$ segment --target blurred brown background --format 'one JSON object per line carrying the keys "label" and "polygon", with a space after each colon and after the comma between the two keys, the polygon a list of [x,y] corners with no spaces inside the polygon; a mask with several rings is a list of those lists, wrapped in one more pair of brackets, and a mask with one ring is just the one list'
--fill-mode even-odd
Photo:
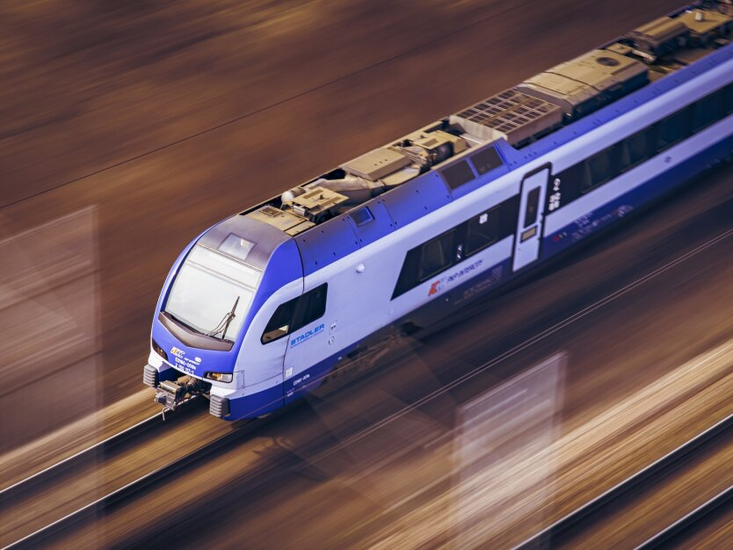
{"label": "blurred brown background", "polygon": [[[5,384],[0,399],[0,438],[7,449],[113,403],[119,423],[153,408],[141,383],[154,305],[167,271],[185,244],[216,221],[412,130],[592,48],[679,6],[676,0],[531,1],[427,0],[136,1],[54,0],[35,2],[6,0],[0,4],[0,282],[0,370]],[[693,435],[730,408],[729,340],[733,335],[730,239],[495,370],[410,414],[346,453],[348,460],[319,461],[321,451],[451,380],[714,237],[730,224],[733,193],[730,167],[699,181],[663,206],[540,280],[476,308],[475,316],[432,336],[403,366],[382,373],[379,384],[364,383],[258,434],[160,493],[150,494],[102,526],[91,525],[83,541],[136,544],[158,541],[225,547],[238,540],[240,547],[334,547],[401,540],[433,540],[442,520],[452,520],[458,483],[431,500],[422,491],[432,480],[460,473],[460,445],[460,405],[561,349],[570,352],[562,393],[550,405],[562,409],[562,424],[548,426],[562,459],[556,494],[538,500],[545,521],[559,516]],[[222,429],[220,421],[203,415],[127,458],[99,478],[128,481],[152,463],[163,465],[173,451],[184,453]],[[187,533],[177,528],[194,515],[214,527],[208,532]],[[72,510],[64,491],[47,502],[50,519],[64,502]],[[160,504],[168,501],[181,504],[175,512]],[[54,460],[55,441],[46,459]]]}

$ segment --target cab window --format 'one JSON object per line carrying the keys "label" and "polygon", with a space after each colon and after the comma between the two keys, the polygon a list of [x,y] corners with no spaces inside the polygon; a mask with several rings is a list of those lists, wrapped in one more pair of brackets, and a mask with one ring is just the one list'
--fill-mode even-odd
{"label": "cab window", "polygon": [[326,307],[327,284],[324,283],[306,293],[301,297],[299,307],[296,313],[296,319],[293,325],[292,331],[296,331],[315,321],[324,315]]}
{"label": "cab window", "polygon": [[282,304],[276,309],[266,327],[260,341],[265,344],[279,339],[315,321],[324,315],[326,306],[327,288],[328,284],[324,283],[299,297]]}
{"label": "cab window", "polygon": [[272,317],[268,323],[261,338],[261,342],[265,344],[285,336],[290,333],[290,328],[298,299],[294,299],[280,305],[275,311]]}

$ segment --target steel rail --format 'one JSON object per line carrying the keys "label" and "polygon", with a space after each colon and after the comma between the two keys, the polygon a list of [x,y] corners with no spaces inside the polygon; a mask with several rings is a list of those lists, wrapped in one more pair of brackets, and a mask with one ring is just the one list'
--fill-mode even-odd
{"label": "steel rail", "polygon": [[257,429],[279,418],[280,414],[273,414],[269,417],[250,420],[239,423],[230,431],[197,449],[130,482],[98,499],[7,545],[2,550],[31,547],[36,547],[50,537],[75,524],[91,518],[115,504],[187,467],[197,463],[211,455],[218,453],[247,434],[253,429]]}
{"label": "steel rail", "polygon": [[[552,524],[541,531],[517,545],[513,549],[529,549],[551,545],[552,540],[574,527],[589,516],[610,505],[644,482],[664,475],[665,471],[689,456],[704,444],[720,436],[733,427],[733,413],[717,423],[626,479]],[[733,488],[730,488],[716,498],[727,492],[733,495]],[[710,504],[706,503],[701,508]]]}
{"label": "steel rail", "polygon": [[145,431],[161,418],[161,413],[159,412],[121,431],[75,453],[58,462],[51,465],[0,490],[0,501],[15,497],[18,493],[51,477],[61,471],[69,469],[82,462],[98,452],[103,452],[114,446],[130,439],[136,435]]}
{"label": "steel rail", "polygon": [[733,497],[733,484],[673,523],[666,528],[636,547],[636,550],[647,550],[661,547],[685,530],[697,523],[701,521],[712,512],[724,505]]}
{"label": "steel rail", "polygon": [[[0,490],[0,501],[7,501],[17,497],[24,492],[57,475],[78,466],[91,459],[95,454],[107,452],[118,446],[139,436],[156,426],[162,425],[164,420],[162,413],[158,412],[106,438],[28,476]],[[197,398],[193,397],[183,403],[179,409],[180,413],[184,413]]]}

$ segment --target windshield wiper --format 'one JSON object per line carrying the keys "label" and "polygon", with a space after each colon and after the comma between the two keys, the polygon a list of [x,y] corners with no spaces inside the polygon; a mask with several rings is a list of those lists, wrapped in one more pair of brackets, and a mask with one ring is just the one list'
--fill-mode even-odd
{"label": "windshield wiper", "polygon": [[206,334],[206,336],[215,337],[218,333],[222,332],[221,340],[225,340],[226,333],[232,321],[236,317],[235,313],[240,297],[238,295],[230,312],[228,312],[216,327]]}

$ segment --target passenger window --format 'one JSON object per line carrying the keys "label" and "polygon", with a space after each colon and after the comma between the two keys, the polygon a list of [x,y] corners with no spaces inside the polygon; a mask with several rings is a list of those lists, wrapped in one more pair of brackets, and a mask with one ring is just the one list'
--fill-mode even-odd
{"label": "passenger window", "polygon": [[726,102],[725,111],[726,114],[733,114],[733,84],[729,84],[725,89],[724,94],[726,98]]}
{"label": "passenger window", "polygon": [[327,289],[327,284],[325,283],[309,291],[302,296],[298,314],[292,330],[295,331],[315,321],[324,315],[326,307]]}
{"label": "passenger window", "polygon": [[685,139],[689,136],[690,108],[686,108],[657,123],[659,128],[658,145],[658,151],[660,152],[668,148]]}
{"label": "passenger window", "polygon": [[724,110],[723,107],[725,89],[720,91],[700,100],[695,104],[694,113],[693,132],[700,131],[718,120],[722,118]]}
{"label": "passenger window", "polygon": [[272,317],[266,327],[261,338],[261,343],[266,344],[283,337],[290,333],[290,329],[296,306],[298,299],[296,298],[280,305],[275,311]]}
{"label": "passenger window", "polygon": [[469,220],[467,229],[466,242],[466,256],[471,255],[481,250],[494,243],[498,240],[498,232],[501,213],[500,207],[498,206]]}
{"label": "passenger window", "polygon": [[649,135],[647,131],[643,131],[629,137],[623,142],[622,169],[624,171],[628,170],[643,162],[648,159],[649,148],[648,144],[649,142],[648,137]]}
{"label": "passenger window", "polygon": [[562,199],[562,203],[566,204],[580,196],[580,190],[584,185],[586,177],[586,163],[582,162],[570,167],[557,175],[557,179],[561,181]]}
{"label": "passenger window", "polygon": [[609,181],[617,176],[620,171],[620,149],[618,144],[617,144],[587,159],[587,174],[580,189],[581,193],[585,193]]}
{"label": "passenger window", "polygon": [[419,270],[419,280],[422,281],[438,273],[452,264],[453,259],[455,230],[452,230],[424,244],[421,249],[421,258]]}
{"label": "passenger window", "polygon": [[534,224],[537,221],[540,192],[540,188],[538,187],[529,192],[526,205],[524,228],[526,228]]}

